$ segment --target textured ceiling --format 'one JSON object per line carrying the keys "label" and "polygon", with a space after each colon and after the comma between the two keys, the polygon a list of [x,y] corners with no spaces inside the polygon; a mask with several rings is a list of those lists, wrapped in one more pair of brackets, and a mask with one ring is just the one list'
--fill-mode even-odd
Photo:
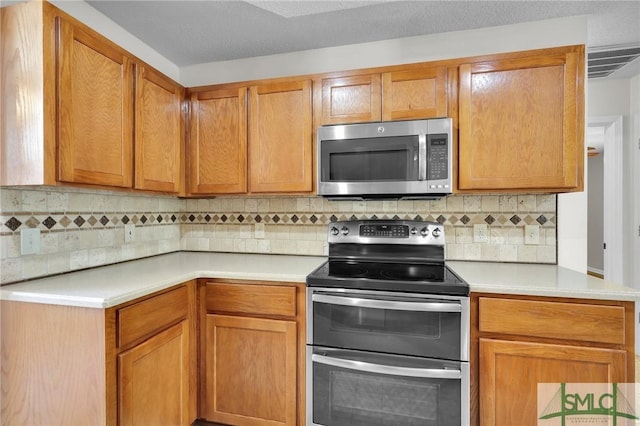
{"label": "textured ceiling", "polygon": [[579,15],[588,15],[588,46],[593,47],[616,45],[640,44],[640,1],[456,1],[214,1],[177,1],[135,0],[121,1],[87,0],[91,5],[180,67],[189,65],[397,38],[501,25]]}

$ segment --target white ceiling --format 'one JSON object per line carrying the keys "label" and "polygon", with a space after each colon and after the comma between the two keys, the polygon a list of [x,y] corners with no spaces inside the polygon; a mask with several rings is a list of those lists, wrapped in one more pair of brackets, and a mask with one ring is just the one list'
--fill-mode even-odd
{"label": "white ceiling", "polygon": [[[382,40],[580,15],[588,15],[588,47],[640,45],[640,0],[628,1],[487,1],[483,0],[467,1],[450,0],[446,1],[392,1],[248,1],[188,0],[176,1],[154,0],[87,0],[88,3],[178,66],[183,66]],[[640,74],[640,59],[622,69],[636,66],[630,75]]]}

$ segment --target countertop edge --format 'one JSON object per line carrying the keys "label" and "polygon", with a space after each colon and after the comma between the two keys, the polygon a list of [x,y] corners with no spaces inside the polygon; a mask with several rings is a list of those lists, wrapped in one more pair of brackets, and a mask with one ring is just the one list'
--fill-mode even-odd
{"label": "countertop edge", "polygon": [[[0,287],[0,300],[106,309],[114,307],[191,280],[203,278],[305,283],[307,275],[325,261],[327,257],[313,256],[195,252],[177,252],[155,257],[155,261],[149,258],[77,272],[71,272],[65,277],[48,277]],[[469,284],[471,293],[485,293],[621,301],[640,301],[640,291],[601,280],[554,265],[501,263],[461,261],[449,261],[448,266]],[[104,274],[112,274],[126,283],[115,290],[99,288],[95,291],[81,289],[80,283]],[[166,264],[175,261],[165,270],[148,278],[144,271],[159,264]],[[287,271],[289,262],[296,262],[295,272]],[[140,278],[142,282],[138,285],[129,284]],[[236,262],[230,267],[224,262]],[[247,270],[246,265],[253,265],[252,270]]]}

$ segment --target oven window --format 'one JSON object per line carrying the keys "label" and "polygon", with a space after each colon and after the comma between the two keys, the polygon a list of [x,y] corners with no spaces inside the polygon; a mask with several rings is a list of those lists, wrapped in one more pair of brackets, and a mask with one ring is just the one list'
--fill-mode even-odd
{"label": "oven window", "polygon": [[461,312],[426,312],[347,306],[334,304],[313,302],[313,338],[314,344],[328,347],[343,348],[457,360],[461,354]]}
{"label": "oven window", "polygon": [[404,377],[356,371],[328,365],[313,363],[313,419],[315,424],[330,426],[437,426],[461,425],[461,380]]}

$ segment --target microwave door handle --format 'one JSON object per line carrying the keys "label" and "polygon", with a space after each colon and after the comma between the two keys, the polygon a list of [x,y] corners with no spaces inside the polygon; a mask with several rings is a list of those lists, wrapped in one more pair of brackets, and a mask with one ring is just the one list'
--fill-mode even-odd
{"label": "microwave door handle", "polygon": [[318,294],[313,294],[312,301],[322,303],[347,306],[367,308],[423,312],[461,312],[462,308],[460,304],[452,303],[428,302],[409,302],[385,300],[379,300],[360,298],[337,296]]}
{"label": "microwave door handle", "polygon": [[427,180],[427,149],[426,134],[420,134],[418,137],[418,180],[423,181]]}
{"label": "microwave door handle", "polygon": [[458,380],[462,378],[462,374],[461,370],[451,369],[431,369],[400,367],[375,364],[366,362],[349,360],[331,357],[314,353],[311,357],[312,362],[348,369],[386,375],[440,379],[456,379]]}

